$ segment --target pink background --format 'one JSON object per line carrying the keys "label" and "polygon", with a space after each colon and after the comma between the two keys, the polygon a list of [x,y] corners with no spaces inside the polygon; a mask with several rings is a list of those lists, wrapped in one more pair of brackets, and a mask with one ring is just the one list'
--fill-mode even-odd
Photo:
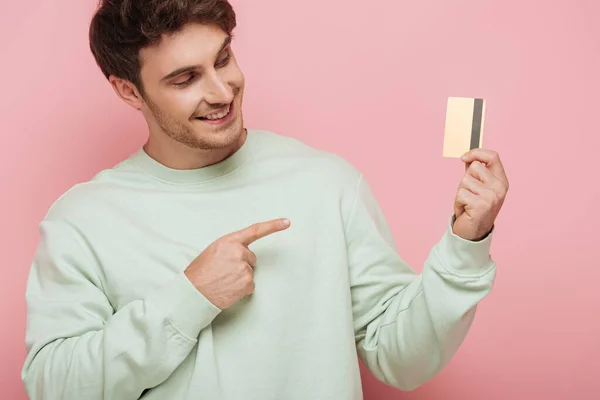
{"label": "pink background", "polygon": [[[245,109],[247,126],[272,130],[299,138],[315,146],[341,154],[366,173],[387,216],[402,256],[418,269],[444,228],[463,167],[458,161],[441,158],[446,98],[450,96],[483,96],[489,101],[484,145],[500,152],[512,184],[491,251],[500,269],[493,294],[484,301],[468,339],[448,368],[420,389],[404,395],[377,382],[364,370],[365,399],[593,399],[600,394],[600,303],[599,282],[600,168],[594,159],[600,147],[599,101],[600,85],[600,3],[596,0],[413,1],[311,0],[235,0],[239,21],[235,48],[248,81]],[[146,133],[142,118],[119,101],[95,65],[88,48],[87,28],[96,0],[18,1],[0,0],[0,53],[2,142],[0,164],[2,255],[0,287],[0,378],[2,399],[25,399],[19,374],[24,357],[25,304],[24,290],[30,262],[38,240],[37,225],[52,202],[69,187],[118,162],[143,143]]]}

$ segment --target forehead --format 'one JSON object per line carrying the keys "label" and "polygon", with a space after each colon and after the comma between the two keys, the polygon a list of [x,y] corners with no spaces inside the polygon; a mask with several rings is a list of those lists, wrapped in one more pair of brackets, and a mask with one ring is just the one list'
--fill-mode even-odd
{"label": "forehead", "polygon": [[147,77],[156,77],[160,78],[177,69],[186,66],[212,64],[221,46],[228,35],[221,29],[214,25],[207,25],[196,23],[190,23],[174,34],[164,35],[159,44],[143,48],[140,52],[141,73]]}

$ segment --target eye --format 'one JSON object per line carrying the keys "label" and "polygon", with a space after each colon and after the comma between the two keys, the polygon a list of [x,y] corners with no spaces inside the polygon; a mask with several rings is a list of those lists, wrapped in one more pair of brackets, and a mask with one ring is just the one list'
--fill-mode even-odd
{"label": "eye", "polygon": [[229,62],[232,56],[231,50],[227,50],[222,57],[218,60],[216,65],[219,67],[221,67],[226,66]]}
{"label": "eye", "polygon": [[180,87],[186,86],[192,83],[196,77],[195,74],[190,74],[188,79],[187,79],[183,81],[174,83],[175,86]]}

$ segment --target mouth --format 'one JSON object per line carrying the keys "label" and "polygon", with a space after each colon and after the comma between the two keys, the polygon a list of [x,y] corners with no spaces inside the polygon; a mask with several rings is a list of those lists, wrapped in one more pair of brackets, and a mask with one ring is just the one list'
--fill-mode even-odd
{"label": "mouth", "polygon": [[231,120],[234,114],[233,110],[234,108],[234,101],[226,107],[216,112],[211,113],[204,116],[195,118],[195,119],[207,124],[212,125],[218,125],[223,124]]}

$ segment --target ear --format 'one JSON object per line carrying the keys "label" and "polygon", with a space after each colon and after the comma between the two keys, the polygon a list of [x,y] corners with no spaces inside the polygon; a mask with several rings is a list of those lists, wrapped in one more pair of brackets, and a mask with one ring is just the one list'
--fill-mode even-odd
{"label": "ear", "polygon": [[109,81],[115,92],[120,98],[132,107],[138,110],[142,110],[144,102],[142,97],[140,93],[132,82],[117,77],[112,74],[109,78]]}

